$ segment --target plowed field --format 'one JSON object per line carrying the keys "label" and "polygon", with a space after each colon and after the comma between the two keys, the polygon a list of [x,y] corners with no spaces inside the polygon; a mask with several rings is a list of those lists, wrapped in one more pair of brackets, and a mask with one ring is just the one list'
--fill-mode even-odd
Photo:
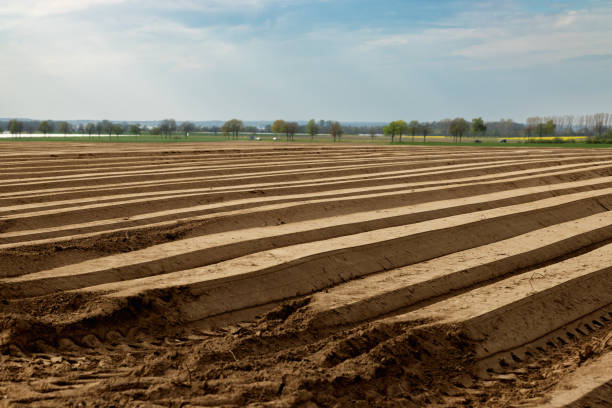
{"label": "plowed field", "polygon": [[0,143],[0,406],[156,406],[163,407],[242,406],[293,407],[513,407],[612,407],[612,150],[604,149],[413,147],[348,145],[228,144],[59,144],[31,143]]}

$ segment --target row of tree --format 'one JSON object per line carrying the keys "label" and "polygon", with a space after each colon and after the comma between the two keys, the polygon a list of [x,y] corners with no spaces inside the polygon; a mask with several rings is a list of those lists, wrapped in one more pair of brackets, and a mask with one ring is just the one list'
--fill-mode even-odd
{"label": "row of tree", "polygon": [[528,137],[536,137],[560,135],[561,136],[577,135],[590,136],[601,138],[612,132],[612,114],[608,113],[595,113],[597,114],[580,115],[576,116],[572,115],[553,116],[543,117],[538,116],[527,118],[525,132]]}
{"label": "row of tree", "polygon": [[216,133],[221,132],[229,139],[237,139],[240,132],[253,133],[262,132],[284,134],[287,140],[294,140],[295,133],[307,133],[313,138],[319,133],[330,134],[336,140],[340,138],[344,132],[343,128],[338,122],[310,120],[306,125],[300,125],[296,122],[278,120],[262,129],[252,126],[244,126],[243,122],[237,119],[232,119],[226,122],[221,126],[199,127],[192,122],[186,121],[179,124],[173,119],[163,119],[158,126],[150,128],[143,127],[139,124],[129,124],[125,122],[112,122],[108,120],[104,120],[94,123],[81,124],[74,126],[66,121],[56,122],[51,120],[37,121],[21,121],[16,118],[4,123],[0,122],[0,131],[5,129],[16,136],[22,133],[40,133],[44,135],[53,134],[70,134],[74,133],[85,134],[91,137],[105,135],[111,136],[124,134],[139,135],[145,132],[165,138],[170,138],[178,132],[182,133],[186,137],[193,132],[205,132]]}
{"label": "row of tree", "polygon": [[123,134],[129,129],[130,132],[140,133],[140,125],[135,125],[125,126],[105,120],[95,123],[82,124],[75,127],[66,121],[56,122],[49,120],[39,121],[30,121],[26,122],[13,119],[6,124],[6,130],[15,135],[19,135],[23,133],[35,133],[36,131],[44,135],[51,134],[69,134],[73,133],[88,134],[90,137],[95,134],[99,136],[107,133],[110,137],[113,133],[118,135]]}
{"label": "row of tree", "polygon": [[[408,134],[412,136],[412,141],[414,141],[414,137],[418,134],[423,135],[423,140],[426,141],[426,137],[430,132],[430,126],[426,122],[421,123],[415,120],[414,120],[409,123],[403,120],[396,120],[398,121],[393,121],[383,128],[383,133],[391,137],[392,144],[395,140],[395,137],[398,136],[400,144],[402,141],[402,136]],[[371,130],[369,135],[373,138],[375,135]]]}
{"label": "row of tree", "polygon": [[207,132],[216,133],[221,132],[229,138],[237,138],[240,132],[254,134],[260,132],[283,134],[287,140],[293,140],[296,134],[309,134],[312,140],[317,134],[331,134],[335,139],[339,139],[343,133],[369,135],[373,138],[382,134],[390,136],[394,142],[396,137],[401,141],[404,136],[411,136],[413,141],[416,136],[422,136],[425,142],[427,136],[433,134],[452,137],[459,140],[468,135],[476,137],[507,137],[520,136],[530,138],[538,138],[546,136],[561,136],[578,135],[599,138],[612,137],[612,114],[602,113],[589,115],[567,115],[542,117],[536,116],[528,118],[525,124],[515,122],[511,119],[485,122],[480,118],[473,119],[471,123],[461,118],[447,119],[430,122],[421,122],[414,120],[408,123],[402,120],[392,122],[385,126],[374,124],[350,125],[328,120],[312,120],[302,124],[292,121],[278,120],[261,128],[253,126],[245,126],[243,122],[234,118],[221,126],[198,126],[192,122],[186,121],[179,124],[173,119],[163,119],[158,126],[148,128],[136,123],[116,122],[105,120],[85,124],[73,125],[66,121],[56,122],[50,120],[40,121],[20,120],[0,121],[0,131],[6,130],[13,134],[34,133],[50,134],[55,133],[67,134],[74,133],[93,135],[131,134],[136,135],[146,132],[168,138],[175,136],[178,131],[186,137],[193,132]]}
{"label": "row of tree", "polygon": [[[129,124],[127,123],[112,122],[108,120],[104,120],[94,123],[81,124],[74,126],[66,121],[56,122],[51,120],[37,121],[21,121],[16,119],[12,119],[6,123],[6,130],[15,135],[19,135],[23,133],[40,133],[44,135],[51,134],[70,134],[75,133],[82,134],[86,134],[91,137],[95,135],[99,136],[104,135],[112,136],[113,134],[118,135],[128,134],[135,135],[139,135],[145,132],[165,137],[169,137],[179,131],[187,136],[189,133],[195,131],[197,127],[191,122],[184,122],[178,125],[174,119],[166,119],[161,122],[159,126],[151,128],[143,128],[140,124],[136,123]],[[1,122],[0,124],[0,131],[4,130]]]}
{"label": "row of tree", "polygon": [[[435,122],[424,122],[412,121],[408,123],[402,120],[392,122],[381,130],[383,134],[391,136],[392,142],[397,135],[401,143],[402,135],[412,135],[414,140],[414,135],[423,135],[425,141],[427,134],[433,134],[452,137],[460,142],[464,136],[470,135],[476,137],[516,137],[539,138],[547,136],[570,136],[577,135],[598,138],[612,137],[612,114],[604,113],[576,116],[571,115],[542,117],[529,117],[525,124],[515,122],[511,119],[502,119],[492,122],[485,122],[481,117],[472,119],[471,123],[462,118],[446,119]],[[370,128],[370,134],[374,134],[374,128]]]}
{"label": "row of tree", "polygon": [[[297,122],[287,121],[280,119],[273,122],[269,127],[269,132],[275,133],[281,135],[285,135],[286,141],[293,141],[295,136],[301,129]],[[257,129],[250,128],[244,126],[242,121],[237,119],[231,119],[223,124],[221,130],[227,139],[237,139],[240,132],[244,131],[250,133],[257,133]],[[328,133],[332,136],[334,142],[339,141],[344,132],[343,128],[339,122],[331,122],[326,129]],[[315,136],[319,134],[321,128],[313,118],[303,128],[303,133],[307,133],[313,141]]]}
{"label": "row of tree", "polygon": [[[395,142],[395,138],[397,135],[401,144],[403,135],[411,135],[413,143],[416,135],[422,135],[424,143],[426,138],[432,131],[432,127],[431,123],[425,122],[421,122],[414,120],[408,123],[404,119],[391,122],[383,128],[383,133],[391,138],[391,143]],[[461,142],[463,136],[471,130],[474,135],[483,135],[487,132],[487,127],[481,117],[472,120],[471,124],[462,118],[457,118],[450,121],[448,127],[448,132],[452,135],[455,140]],[[370,135],[374,138],[374,133]]]}

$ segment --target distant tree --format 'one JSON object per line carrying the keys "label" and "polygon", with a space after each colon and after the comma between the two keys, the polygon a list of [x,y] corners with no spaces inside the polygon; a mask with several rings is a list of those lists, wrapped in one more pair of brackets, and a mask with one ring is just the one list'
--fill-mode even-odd
{"label": "distant tree", "polygon": [[481,117],[476,118],[472,119],[472,132],[476,135],[484,135],[487,129],[487,127]]}
{"label": "distant tree", "polygon": [[393,143],[395,135],[399,135],[399,140],[401,144],[402,135],[408,131],[408,126],[406,122],[402,120],[399,120],[390,122],[383,130],[385,134],[390,135]]}
{"label": "distant tree", "polygon": [[567,134],[570,135],[574,135],[574,119],[575,119],[574,115],[566,115],[566,126]]}
{"label": "distant tree", "polygon": [[95,130],[99,138],[100,138],[102,133],[104,132],[104,128],[102,122],[97,122],[95,125]]}
{"label": "distant tree", "polygon": [[601,138],[605,131],[607,127],[608,118],[608,114],[604,113],[598,113],[593,115],[593,130],[596,136],[600,138]]}
{"label": "distant tree", "polygon": [[63,121],[59,123],[58,128],[58,133],[63,134],[70,134],[71,132],[71,128],[69,123],[65,121]]}
{"label": "distant tree", "polygon": [[271,131],[275,133],[280,134],[285,133],[286,129],[286,123],[284,120],[280,119],[274,121],[271,127]]}
{"label": "distant tree", "polygon": [[82,123],[80,124],[79,125],[77,129],[78,134],[83,135],[85,132],[85,128],[83,124]]}
{"label": "distant tree", "polygon": [[110,139],[113,129],[113,123],[108,120],[102,120],[102,121],[98,123],[99,127],[98,136],[102,133],[108,134]]}
{"label": "distant tree", "polygon": [[407,134],[408,130],[408,124],[403,120],[397,120],[396,123],[397,134],[399,135],[399,141],[401,144],[402,140],[402,136],[403,134]]}
{"label": "distant tree", "polygon": [[535,129],[536,133],[540,139],[541,138],[546,134],[546,129],[545,122],[544,124],[541,120],[536,126]]}
{"label": "distant tree", "polygon": [[412,141],[414,144],[414,139],[419,130],[420,126],[419,122],[415,120],[412,120],[408,125],[408,131],[411,135],[412,137]]}
{"label": "distant tree", "polygon": [[255,126],[249,125],[250,126],[246,126],[243,128],[243,132],[250,133],[250,139],[253,140],[254,140],[259,129]]}
{"label": "distant tree", "polygon": [[159,127],[162,135],[164,135],[169,138],[171,137],[173,133],[177,130],[177,125],[175,120],[173,119],[163,119]]}
{"label": "distant tree", "polygon": [[514,121],[511,119],[507,119],[501,118],[499,121],[498,126],[501,133],[503,137],[508,137],[512,135],[513,134],[512,129],[513,129]]}
{"label": "distant tree", "polygon": [[556,125],[552,119],[548,119],[544,124],[545,132],[548,136],[554,136],[556,132]]}
{"label": "distant tree", "polygon": [[25,133],[29,133],[31,134],[36,132],[37,131],[39,122],[30,120],[23,122],[23,126],[22,131]]}
{"label": "distant tree", "polygon": [[332,136],[334,142],[339,141],[341,138],[344,132],[342,127],[340,123],[338,122],[332,122],[329,128],[329,131]]}
{"label": "distant tree", "polygon": [[40,132],[44,135],[48,134],[50,131],[49,121],[43,121],[39,124],[38,131]]}
{"label": "distant tree", "polygon": [[238,139],[239,134],[240,132],[243,128],[243,122],[237,119],[232,119],[226,122],[225,122],[221,129],[223,133],[229,137],[231,137],[234,139]]}
{"label": "distant tree", "polygon": [[431,126],[430,124],[426,122],[423,122],[419,124],[419,129],[421,133],[423,136],[423,142],[426,143],[426,139],[427,135],[431,133]]}
{"label": "distant tree", "polygon": [[377,134],[377,128],[376,128],[372,126],[368,128],[368,134],[370,135],[371,141],[374,141],[374,138]]}
{"label": "distant tree", "polygon": [[180,124],[180,129],[184,134],[186,139],[188,137],[189,133],[193,132],[195,130],[195,126],[192,122],[186,121]]}
{"label": "distant tree", "polygon": [[533,135],[537,133],[537,129],[539,121],[539,118],[535,117],[529,117],[526,119],[525,134],[529,140]]}
{"label": "distant tree", "polygon": [[92,135],[96,130],[96,126],[92,123],[88,123],[85,127],[84,129],[85,131],[89,136],[90,139]]}
{"label": "distant tree", "polygon": [[10,133],[14,135],[17,134],[21,134],[22,130],[23,130],[23,126],[22,122],[21,122],[16,119],[13,119],[9,121],[8,125],[8,129]]}
{"label": "distant tree", "polygon": [[465,133],[469,131],[470,127],[469,123],[465,119],[461,118],[457,118],[451,121],[450,128],[450,132],[456,140],[458,139],[461,143],[462,137]]}
{"label": "distant tree", "polygon": [[109,140],[111,140],[111,137],[114,130],[114,123],[109,121],[105,121],[107,120],[103,121],[104,132],[109,135]]}
{"label": "distant tree", "polygon": [[162,135],[163,136],[168,134],[169,132],[169,126],[166,120],[165,120],[161,122],[159,128]]}
{"label": "distant tree", "polygon": [[161,129],[158,127],[154,127],[150,130],[150,134],[153,135],[161,135]]}
{"label": "distant tree", "polygon": [[557,125],[553,119],[549,118],[536,117],[534,118],[528,118],[527,122],[527,126],[525,131],[529,138],[532,131],[540,138],[546,135],[553,136],[556,132]]}
{"label": "distant tree", "polygon": [[286,122],[285,125],[285,129],[286,139],[289,140],[293,141],[295,133],[297,133],[298,129],[298,123],[296,122]]}
{"label": "distant tree", "polygon": [[129,126],[129,133],[133,135],[140,135],[142,131],[140,124],[133,124]]}
{"label": "distant tree", "polygon": [[443,119],[431,125],[435,130],[432,129],[432,132],[436,132],[444,136],[449,136],[450,134],[450,127],[452,120],[450,119]]}
{"label": "distant tree", "polygon": [[125,132],[121,124],[114,124],[112,128],[113,134],[114,132],[117,137]]}
{"label": "distant tree", "polygon": [[239,138],[240,131],[244,128],[244,125],[242,121],[238,119],[233,119],[230,121],[232,125],[231,128],[234,136],[234,140]]}
{"label": "distant tree", "polygon": [[390,122],[388,125],[383,128],[383,133],[388,136],[391,136],[391,143],[394,143],[394,138],[397,133],[396,123],[394,122]]}
{"label": "distant tree", "polygon": [[221,127],[221,131],[223,135],[226,139],[230,139],[231,138],[231,134],[229,121],[226,121]]}
{"label": "distant tree", "polygon": [[310,135],[311,139],[312,142],[314,138],[318,133],[319,131],[319,127],[316,122],[315,119],[312,119],[307,123],[306,128],[306,132]]}

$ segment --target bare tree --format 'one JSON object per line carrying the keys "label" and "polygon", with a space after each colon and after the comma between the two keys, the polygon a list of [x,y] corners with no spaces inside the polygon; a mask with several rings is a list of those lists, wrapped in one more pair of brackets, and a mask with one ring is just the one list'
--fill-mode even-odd
{"label": "bare tree", "polygon": [[311,139],[312,142],[315,136],[317,135],[319,131],[319,127],[316,122],[315,119],[312,119],[307,123],[306,128],[306,132],[310,135]]}
{"label": "bare tree", "polygon": [[295,133],[297,133],[298,129],[298,123],[296,122],[285,122],[285,130],[286,138],[289,142],[289,140],[293,141]]}
{"label": "bare tree", "polygon": [[96,130],[96,126],[92,123],[88,123],[85,128],[85,132],[88,134],[90,139],[91,139],[92,135]]}
{"label": "bare tree", "polygon": [[374,140],[374,138],[377,134],[377,130],[376,128],[372,126],[373,127],[369,127],[368,132],[370,136],[372,143]]}
{"label": "bare tree", "polygon": [[172,135],[177,129],[177,125],[175,120],[173,119],[164,119],[161,123],[159,127],[162,135],[166,135],[169,139]]}
{"label": "bare tree", "polygon": [[286,129],[286,123],[283,119],[279,119],[274,121],[271,127],[271,131],[277,134],[280,134],[285,133]]}
{"label": "bare tree", "polygon": [[465,133],[469,131],[470,127],[469,123],[465,119],[461,118],[456,118],[451,122],[450,127],[450,133],[454,136],[455,140],[459,140],[461,143],[462,137]]}
{"label": "bare tree", "polygon": [[186,139],[188,137],[189,133],[194,131],[195,130],[195,126],[192,122],[186,121],[180,125],[180,129],[184,134]]}
{"label": "bare tree", "polygon": [[21,135],[21,134],[23,130],[23,123],[17,119],[13,119],[9,121],[8,126],[7,128],[12,135],[17,135],[15,134]]}
{"label": "bare tree", "polygon": [[344,132],[342,127],[339,122],[332,122],[329,128],[329,131],[332,136],[334,142],[335,142],[341,138]]}
{"label": "bare tree", "polygon": [[243,129],[243,122],[237,119],[232,119],[226,122],[225,122],[221,129],[224,134],[228,137],[230,137],[236,140],[238,139],[240,131]]}
{"label": "bare tree", "polygon": [[414,139],[419,129],[420,125],[418,121],[414,120],[413,120],[408,124],[407,129],[410,134],[411,134],[412,138],[412,143],[414,143]]}
{"label": "bare tree", "polygon": [[598,113],[593,115],[593,130],[595,134],[598,138],[601,138],[607,127],[608,119],[607,117],[608,115],[604,113]]}
{"label": "bare tree", "polygon": [[451,119],[442,119],[442,120],[432,123],[432,125],[436,128],[438,133],[443,136],[449,136],[450,134],[450,125],[452,121]]}
{"label": "bare tree", "polygon": [[50,127],[48,121],[42,121],[39,125],[38,130],[45,135],[50,132]]}
{"label": "bare tree", "polygon": [[431,133],[431,124],[427,122],[421,122],[419,126],[420,132],[422,133],[423,137],[423,142],[426,143],[426,139],[427,135]]}
{"label": "bare tree", "polygon": [[60,122],[58,126],[58,132],[61,134],[67,134],[71,133],[71,127],[69,123],[65,121],[61,122]]}
{"label": "bare tree", "polygon": [[574,115],[566,115],[566,129],[568,134],[573,135],[574,133]]}

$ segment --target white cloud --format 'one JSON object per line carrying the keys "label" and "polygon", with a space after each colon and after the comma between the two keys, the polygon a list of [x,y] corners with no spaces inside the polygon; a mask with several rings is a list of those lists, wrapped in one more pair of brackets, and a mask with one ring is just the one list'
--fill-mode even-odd
{"label": "white cloud", "polygon": [[550,15],[518,13],[514,10],[479,10],[463,13],[450,20],[439,23],[439,27],[405,33],[379,34],[365,40],[360,44],[363,50],[383,52],[387,49],[402,53],[412,53],[434,59],[439,56],[452,57],[460,57],[478,65],[473,65],[476,69],[526,66],[594,55],[609,55],[612,51],[612,6],[600,6],[587,10],[562,10]]}
{"label": "white cloud", "polygon": [[364,48],[374,49],[388,47],[415,46],[437,44],[441,44],[453,42],[469,40],[486,39],[490,34],[475,28],[435,28],[431,29],[426,29],[421,32],[414,33],[400,34],[383,35],[377,38],[366,40],[363,44]]}
{"label": "white cloud", "polygon": [[122,3],[138,5],[145,12],[157,9],[207,12],[212,13],[250,11],[270,6],[284,6],[296,3],[300,0],[2,0],[0,4],[0,16],[42,17],[46,16],[72,13],[98,6],[110,6]]}
{"label": "white cloud", "polygon": [[570,26],[575,23],[576,23],[579,18],[579,13],[576,11],[572,10],[564,14],[557,16],[555,24],[554,23],[555,28],[561,28]]}
{"label": "white cloud", "polygon": [[19,16],[38,17],[50,15],[63,14],[75,12],[95,6],[104,5],[112,5],[124,2],[125,0],[20,0],[18,1],[5,1],[0,3],[0,15],[12,15]]}
{"label": "white cloud", "polygon": [[[146,119],[173,116],[178,119],[221,118],[236,115],[254,118],[292,117],[300,120],[301,115],[342,119],[379,118],[430,111],[446,116],[464,102],[467,88],[471,94],[489,75],[496,87],[508,77],[495,69],[554,62],[567,58],[608,53],[612,48],[611,7],[586,10],[559,10],[549,15],[526,14],[520,10],[478,6],[447,21],[429,21],[425,29],[412,25],[397,27],[369,25],[369,19],[350,27],[341,19],[334,25],[305,20],[297,9],[278,9],[301,0],[25,0],[11,2],[0,0],[0,54],[6,63],[0,64],[2,92],[13,97],[0,99],[0,110],[9,115],[66,118]],[[186,19],[179,11],[191,11],[195,14],[222,13]],[[482,97],[482,111],[484,115],[492,102]],[[491,73],[470,72],[476,68],[490,69]],[[258,26],[252,25],[250,13],[257,16]],[[506,99],[500,98],[500,110],[505,109]],[[519,88],[508,85],[509,93]]]}

